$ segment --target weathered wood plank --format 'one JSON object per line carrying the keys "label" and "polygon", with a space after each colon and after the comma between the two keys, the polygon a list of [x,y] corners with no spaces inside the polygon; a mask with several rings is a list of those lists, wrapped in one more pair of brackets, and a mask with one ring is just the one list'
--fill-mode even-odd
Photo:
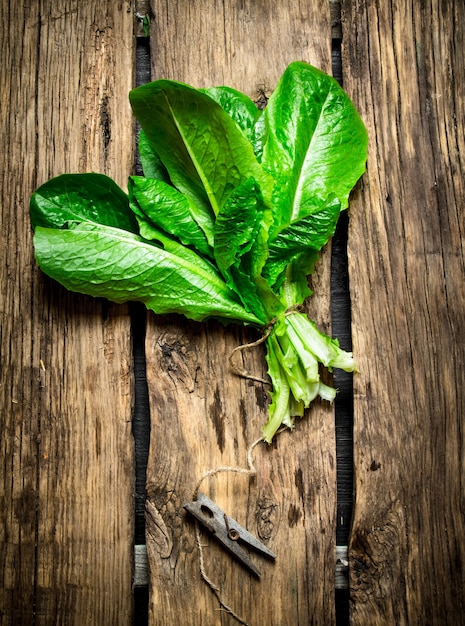
{"label": "weathered wood plank", "polygon": [[60,2],[44,1],[23,3],[1,2],[0,39],[2,43],[0,155],[2,159],[1,248],[0,285],[2,379],[0,389],[0,413],[1,427],[0,532],[2,547],[0,554],[0,624],[12,624],[130,624],[132,611],[133,459],[130,421],[132,397],[130,331],[127,309],[69,294],[39,273],[34,261],[28,211],[29,197],[35,187],[50,177],[68,171],[98,171],[107,173],[124,185],[133,160],[131,115],[127,100],[133,69],[132,16],[128,2]]}
{"label": "weathered wood plank", "polygon": [[166,2],[155,0],[152,4],[154,19],[154,29],[152,33],[152,60],[154,77],[169,77],[175,80],[182,80],[199,88],[214,85],[241,85],[243,91],[256,98],[272,90],[283,70],[291,61],[304,60],[319,66],[323,63],[330,72],[330,51],[331,37],[329,7],[325,0],[312,0],[308,2],[293,0],[287,3],[245,0],[205,1]]}
{"label": "weathered wood plank", "polygon": [[350,552],[352,624],[454,624],[463,623],[465,578],[465,469],[463,416],[465,401],[463,329],[465,324],[464,183],[464,140],[465,100],[463,91],[465,12],[464,2],[364,2],[344,0],[344,85],[362,111],[370,133],[369,170],[352,206],[350,232],[350,266],[353,312],[353,342],[361,374],[355,377],[355,453],[356,503]]}
{"label": "weathered wood plank", "polygon": [[[259,437],[266,418],[267,393],[265,386],[235,377],[228,365],[228,356],[237,345],[258,338],[258,334],[232,326],[225,329],[215,322],[202,325],[180,319],[149,317],[146,348],[152,423],[151,447],[147,483],[147,539],[151,579],[150,624],[188,623],[194,626],[237,623],[220,607],[212,591],[202,582],[193,524],[185,516],[181,505],[192,497],[195,484],[206,471],[223,465],[247,468],[247,448]],[[256,478],[230,472],[218,474],[203,482],[202,490],[226,511],[269,544],[278,554],[276,565],[255,557],[262,574],[261,582],[254,579],[206,536],[202,537],[206,573],[219,588],[222,599],[248,624],[334,624],[335,513],[336,509],[334,417],[331,407],[318,405],[297,426],[294,434],[280,434],[274,447],[256,446],[253,456],[257,472]],[[321,1],[268,3],[247,1],[205,2],[171,2],[153,1],[152,61],[154,78],[166,77],[199,86],[222,84],[232,85],[258,100],[264,91],[269,93],[289,62],[301,58],[331,71],[331,33],[329,3]],[[329,268],[326,256],[314,281],[318,297],[310,303],[312,315],[327,329],[329,317]],[[244,356],[245,367],[259,376],[265,376],[264,351],[259,347]]]}

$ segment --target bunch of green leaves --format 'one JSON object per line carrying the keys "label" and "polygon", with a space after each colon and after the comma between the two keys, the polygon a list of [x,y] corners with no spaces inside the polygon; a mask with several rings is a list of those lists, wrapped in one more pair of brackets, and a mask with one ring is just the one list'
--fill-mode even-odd
{"label": "bunch of green leaves", "polygon": [[130,102],[141,129],[139,148],[144,176],[130,176],[127,194],[108,177],[95,173],[62,175],[45,183],[32,195],[30,207],[36,258],[42,270],[69,289],[118,302],[138,300],[158,314],[179,313],[199,322],[210,318],[251,325],[267,330],[266,344],[268,369],[272,384],[269,418],[262,434],[270,442],[282,423],[292,427],[294,417],[300,415],[317,395],[331,402],[336,391],[320,381],[320,365],[354,370],[352,355],[340,349],[337,341],[321,333],[306,315],[296,310],[311,293],[307,282],[321,249],[333,235],[340,212],[348,206],[348,195],[365,168],[367,141],[366,130],[352,102],[334,79],[304,62],[295,62],[286,69],[264,110],[259,110],[249,97],[227,86],[200,90],[178,82],[160,79],[131,91]]}

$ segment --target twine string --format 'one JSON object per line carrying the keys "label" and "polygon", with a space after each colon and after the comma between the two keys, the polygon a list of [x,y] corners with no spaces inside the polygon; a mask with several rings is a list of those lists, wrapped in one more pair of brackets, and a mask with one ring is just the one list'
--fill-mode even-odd
{"label": "twine string", "polygon": [[249,343],[239,345],[234,348],[229,356],[229,361],[230,367],[235,374],[244,378],[265,384],[270,384],[270,381],[264,379],[250,374],[245,368],[237,366],[234,362],[233,358],[236,353],[248,349],[255,347],[265,342],[271,333],[271,328],[268,329],[262,337],[256,341]]}
{"label": "twine string", "polygon": [[[248,626],[247,622],[234,611],[225,601],[222,596],[220,588],[213,582],[206,572],[204,558],[203,545],[201,541],[201,536],[200,523],[196,521],[195,533],[199,556],[199,567],[202,578],[216,596],[221,608],[233,617],[237,621],[244,626]],[[247,453],[247,468],[231,466],[219,466],[204,473],[198,481],[194,489],[193,496],[193,500],[197,499],[201,484],[208,478],[223,472],[232,472],[247,475],[250,477],[256,476],[256,469],[253,462],[253,450],[260,442],[264,441],[262,436],[253,442],[249,447]]]}
{"label": "twine string", "polygon": [[203,547],[201,541],[201,533],[199,523],[196,521],[196,538],[199,554],[199,561],[201,577],[210,588],[215,595],[219,603],[221,608],[233,617],[237,621],[245,626],[249,626],[247,622],[242,619],[230,606],[226,604],[222,597],[220,588],[210,579],[206,573],[205,568],[203,554]]}
{"label": "twine string", "polygon": [[193,500],[197,499],[200,487],[204,480],[222,472],[231,472],[248,475],[252,477],[256,475],[256,469],[253,462],[253,450],[259,443],[263,441],[263,437],[261,436],[250,445],[247,452],[247,468],[243,468],[235,466],[220,466],[206,471],[198,481],[194,489],[193,496]]}

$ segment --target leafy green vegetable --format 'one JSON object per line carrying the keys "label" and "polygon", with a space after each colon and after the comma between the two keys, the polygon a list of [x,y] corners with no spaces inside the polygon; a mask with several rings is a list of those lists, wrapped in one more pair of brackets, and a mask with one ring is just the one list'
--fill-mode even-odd
{"label": "leafy green vegetable", "polygon": [[140,130],[138,145],[140,159],[145,177],[150,178],[155,178],[170,184],[170,179],[167,171],[160,158],[145,134],[143,130]]}
{"label": "leafy green vegetable", "polygon": [[267,135],[262,161],[263,168],[272,175],[275,182],[273,190],[273,210],[275,214],[274,227],[271,239],[284,227],[315,212],[332,198],[338,198],[343,209],[347,207],[349,193],[365,168],[367,139],[366,130],[353,104],[335,80],[326,74],[304,63],[293,63],[286,70],[269,100],[265,112]]}
{"label": "leafy green vegetable", "polygon": [[210,244],[213,245],[213,234],[214,220],[228,194],[243,181],[252,176],[261,184],[264,192],[271,189],[273,181],[262,169],[256,158],[252,147],[231,117],[207,95],[186,85],[166,80],[160,80],[140,87],[130,92],[130,100],[135,114],[148,138],[167,170],[173,185],[186,195],[198,222],[204,231]]}
{"label": "leafy green vegetable", "polygon": [[87,174],[65,174],[52,179],[40,187],[32,196],[30,204],[30,214],[33,227],[42,226],[48,228],[63,228],[72,223],[88,222],[120,228],[134,233],[138,233],[137,220],[129,209],[127,195],[117,186],[115,182],[106,176],[94,173]]}
{"label": "leafy green vegetable", "polygon": [[145,176],[130,176],[127,194],[108,178],[99,174],[68,174],[49,180],[32,195],[30,209],[36,257],[41,269],[69,289],[119,302],[139,300],[156,313],[180,313],[199,322],[209,318],[257,326],[266,342],[268,371],[272,385],[269,419],[262,432],[269,443],[282,423],[292,428],[294,417],[301,416],[317,396],[331,403],[337,391],[320,381],[320,367],[355,370],[353,356],[340,348],[338,342],[323,334],[298,308],[311,293],[307,281],[323,246],[333,234],[341,211],[348,206],[348,195],[365,168],[367,141],[366,129],[348,97],[334,79],[306,63],[295,62],[286,69],[264,111],[259,110],[249,97],[227,86],[199,90],[175,81],[159,80],[131,91],[130,101],[141,128],[139,149]]}
{"label": "leafy green vegetable", "polygon": [[95,225],[84,222],[71,229],[59,229],[36,227],[34,239],[36,258],[43,271],[71,290],[94,296],[105,297],[115,302],[140,301],[157,313],[180,313],[198,322],[212,317],[258,324],[260,320],[255,316],[245,311],[232,291],[225,284],[212,265],[187,248],[173,241],[165,240],[168,249],[154,245],[138,236],[123,230],[101,225]]}
{"label": "leafy green vegetable", "polygon": [[190,209],[189,203],[183,194],[173,187],[160,180],[141,177],[130,177],[128,185],[129,191],[130,206],[137,218],[142,235],[150,240],[154,238],[150,232],[151,227],[159,228],[163,232],[169,233],[178,239],[182,244],[193,247],[199,252],[207,256],[213,256],[212,250],[207,241],[204,233],[195,220]]}
{"label": "leafy green vegetable", "polygon": [[260,119],[263,115],[263,111],[257,108],[254,102],[247,96],[238,91],[228,87],[216,87],[200,90],[208,95],[220,105],[232,118],[253,146],[255,154],[261,154],[262,148],[261,144],[264,127]]}

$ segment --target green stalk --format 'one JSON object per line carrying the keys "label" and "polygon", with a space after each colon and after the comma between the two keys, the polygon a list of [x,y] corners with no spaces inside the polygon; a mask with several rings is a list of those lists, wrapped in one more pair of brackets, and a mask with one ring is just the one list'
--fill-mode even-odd
{"label": "green stalk", "polygon": [[308,408],[312,400],[318,395],[319,382],[309,382],[307,378],[298,354],[289,338],[288,333],[278,337],[272,337],[272,341],[276,343],[276,351],[277,357],[285,374],[292,393],[297,403],[303,403],[304,407]]}
{"label": "green stalk", "polygon": [[[314,322],[310,321],[306,315],[299,313],[286,316],[284,321],[289,333],[297,336],[299,339],[295,341],[295,345],[303,345],[305,352],[310,352],[321,363],[330,369],[336,367],[348,371],[353,371],[357,369],[351,353],[345,351],[340,348],[338,341],[327,336],[319,331]],[[292,328],[292,333],[288,330]]]}
{"label": "green stalk", "polygon": [[272,338],[269,336],[266,343],[267,349],[266,359],[268,364],[268,373],[272,382],[272,390],[270,394],[272,401],[269,407],[269,413],[267,422],[263,428],[263,438],[265,442],[271,443],[273,437],[283,423],[291,428],[292,422],[290,411],[290,388],[286,376],[281,367],[275,351]]}
{"label": "green stalk", "polygon": [[331,371],[334,366],[351,372],[356,369],[352,354],[341,349],[337,341],[327,336],[318,330],[315,323],[308,319],[306,315],[296,312],[285,316],[275,324],[266,342],[268,370],[273,386],[271,394],[272,401],[269,410],[269,419],[263,430],[264,440],[269,443],[282,424],[292,428],[294,423],[294,417],[301,417],[304,411],[318,395],[324,400],[331,402],[335,399],[337,390],[321,382],[319,374],[319,363],[325,366]]}

